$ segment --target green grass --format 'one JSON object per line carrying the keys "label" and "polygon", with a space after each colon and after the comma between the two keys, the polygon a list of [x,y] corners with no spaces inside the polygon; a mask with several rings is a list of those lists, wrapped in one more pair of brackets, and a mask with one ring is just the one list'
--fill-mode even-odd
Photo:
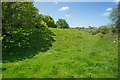
{"label": "green grass", "polygon": [[[33,54],[35,54],[34,56],[30,58],[26,58],[22,60],[19,60],[11,62],[3,63],[3,70],[2,77],[5,78],[114,78],[118,77],[118,45],[115,43],[113,43],[114,38],[100,38],[96,36],[90,34],[84,31],[80,31],[76,29],[56,29],[50,28],[56,35],[55,37],[54,35],[55,42],[53,43],[51,48],[45,52],[39,52],[35,53],[34,49],[33,49]],[[29,54],[29,51],[26,52],[28,53],[24,53],[24,51],[20,51],[22,52],[20,53]]]}

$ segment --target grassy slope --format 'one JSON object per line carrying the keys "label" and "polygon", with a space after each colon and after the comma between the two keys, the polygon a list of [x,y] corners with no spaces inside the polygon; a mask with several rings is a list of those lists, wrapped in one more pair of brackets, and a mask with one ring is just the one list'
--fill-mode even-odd
{"label": "grassy slope", "polygon": [[44,53],[40,52],[32,58],[23,60],[23,61],[12,62],[7,63],[3,63],[3,68],[5,68],[7,69],[2,71],[3,78],[91,78],[89,77],[96,78],[114,78],[118,76],[117,74],[118,64],[118,51],[117,44],[112,43],[114,39],[112,37],[111,39],[99,38],[88,33],[83,31],[79,31],[76,29],[50,29],[56,34],[55,39],[56,41],[54,42],[52,47],[48,51],[43,54]]}

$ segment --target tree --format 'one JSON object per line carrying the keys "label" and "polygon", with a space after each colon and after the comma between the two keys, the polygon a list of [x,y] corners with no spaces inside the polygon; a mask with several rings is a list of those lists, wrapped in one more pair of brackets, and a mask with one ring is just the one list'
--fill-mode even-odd
{"label": "tree", "polygon": [[34,26],[34,22],[35,18],[34,18],[36,15],[38,11],[39,10],[35,7],[34,7],[33,3],[29,2],[8,2],[10,3],[6,2],[3,2],[2,5],[2,26],[3,24],[2,29],[2,34],[3,40],[2,44],[3,42],[3,47],[10,47],[10,45],[12,45],[14,43],[19,45],[19,41],[20,42],[24,43],[20,40],[23,40],[28,38],[24,38],[28,36],[28,34],[22,34],[29,31],[23,30],[23,28],[33,28]]}
{"label": "tree", "polygon": [[37,28],[48,27],[47,23],[43,20],[42,15],[37,14],[35,17],[35,27]]}
{"label": "tree", "polygon": [[117,27],[120,33],[120,1],[118,4],[118,18],[116,22],[116,27]]}
{"label": "tree", "polygon": [[109,18],[114,22],[118,19],[118,8],[113,8],[111,13],[110,14]]}
{"label": "tree", "polygon": [[[33,27],[34,21],[34,16],[37,14],[38,10],[36,7],[34,7],[33,3],[29,2],[14,2],[6,3],[8,2],[3,2],[2,5],[2,22],[3,24],[6,23],[4,24],[8,23],[8,24],[3,26],[3,27],[7,26],[16,28],[17,27],[24,27],[22,26],[27,27]],[[30,24],[25,24],[28,23]]]}
{"label": "tree", "polygon": [[[114,8],[112,10],[109,17],[115,25],[116,24],[116,28],[118,28],[120,24],[119,21],[120,21],[120,10],[119,10],[120,9],[120,3],[118,3],[118,7],[117,8]],[[119,12],[118,12],[119,11]],[[119,15],[119,16],[118,16]]]}
{"label": "tree", "polygon": [[120,9],[119,11],[120,7],[120,3],[119,1],[118,6],[117,8],[113,8],[111,12],[109,17],[115,25],[115,28],[117,28],[112,31],[117,32],[119,31],[120,33],[120,25],[119,27],[120,23]]}
{"label": "tree", "polygon": [[56,28],[57,27],[55,23],[53,18],[51,16],[47,15],[42,15],[42,19],[45,21],[48,26],[49,27]]}
{"label": "tree", "polygon": [[93,29],[93,27],[89,26],[89,29]]}
{"label": "tree", "polygon": [[69,28],[69,26],[65,19],[58,19],[58,21],[56,23],[57,27],[60,28]]}
{"label": "tree", "polygon": [[110,34],[111,33],[115,33],[116,31],[115,24],[110,24],[108,25],[109,29]]}
{"label": "tree", "polygon": [[103,34],[105,34],[109,32],[109,28],[105,25],[103,25],[99,27],[98,30],[100,32]]}
{"label": "tree", "polygon": [[[47,24],[41,19],[41,15],[38,14],[38,10],[37,7],[34,6],[32,2],[3,2],[2,5],[2,43],[3,51],[5,48],[5,50],[17,47],[24,47],[24,45],[28,45],[26,47],[35,45],[33,44],[35,43],[39,43],[41,40],[41,42],[39,46],[44,45],[43,47],[50,45],[53,40],[52,35],[53,37],[53,34],[48,28]],[[45,44],[42,43],[46,42],[45,43]],[[38,39],[35,39],[36,38]]]}

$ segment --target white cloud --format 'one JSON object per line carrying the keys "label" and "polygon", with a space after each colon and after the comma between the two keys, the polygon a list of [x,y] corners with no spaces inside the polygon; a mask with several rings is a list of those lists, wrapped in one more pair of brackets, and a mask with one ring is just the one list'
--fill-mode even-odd
{"label": "white cloud", "polygon": [[63,11],[64,11],[70,8],[68,7],[63,7],[58,10]]}
{"label": "white cloud", "polygon": [[106,12],[105,12],[101,15],[105,16],[109,16],[112,10],[113,9],[109,7],[109,8],[106,9]]}
{"label": "white cloud", "polygon": [[70,17],[72,15],[67,15],[66,13],[65,17]]}
{"label": "white cloud", "polygon": [[120,4],[120,0],[115,0],[115,1],[117,5],[119,1]]}
{"label": "white cloud", "polygon": [[56,4],[58,4],[58,2],[53,2]]}
{"label": "white cloud", "polygon": [[105,16],[109,16],[110,14],[110,12],[106,12],[102,15]]}
{"label": "white cloud", "polygon": [[107,8],[106,11],[112,11],[112,8]]}
{"label": "white cloud", "polygon": [[116,0],[114,1],[119,2],[120,0]]}

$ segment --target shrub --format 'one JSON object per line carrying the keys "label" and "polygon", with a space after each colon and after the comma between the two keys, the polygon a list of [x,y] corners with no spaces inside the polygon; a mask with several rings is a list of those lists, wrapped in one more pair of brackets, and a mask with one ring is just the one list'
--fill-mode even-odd
{"label": "shrub", "polygon": [[90,34],[94,35],[97,33],[93,32]]}
{"label": "shrub", "polygon": [[114,33],[108,33],[104,35],[103,38],[117,38],[118,36]]}
{"label": "shrub", "polygon": [[[40,46],[37,46],[45,49],[43,50],[46,50],[50,45],[51,47],[51,43],[54,41],[52,35],[53,37],[53,33],[48,29],[48,27],[47,23],[43,20],[41,19],[41,15],[38,14],[38,9],[35,7],[34,6],[32,2],[26,3],[28,2],[23,2],[19,3],[15,2],[11,2],[9,3],[6,2],[2,3],[2,50],[12,50],[12,48],[22,48],[26,46],[28,49],[28,46],[33,47],[33,46],[35,43],[39,43],[41,40]],[[10,6],[12,7],[9,7]],[[42,46],[43,45],[45,46]]]}
{"label": "shrub", "polygon": [[109,32],[109,28],[107,26],[103,25],[99,27],[98,30],[100,32],[103,34],[105,34]]}
{"label": "shrub", "polygon": [[58,21],[56,23],[57,27],[60,28],[69,28],[69,26],[65,19],[58,19]]}
{"label": "shrub", "polygon": [[54,20],[51,16],[47,15],[42,15],[42,18],[47,25],[48,27],[57,28],[57,25],[56,25]]}
{"label": "shrub", "polygon": [[76,27],[76,29],[81,30],[85,29],[83,28],[85,27]]}
{"label": "shrub", "polygon": [[103,35],[104,34],[100,33],[95,34],[100,37],[103,37]]}

